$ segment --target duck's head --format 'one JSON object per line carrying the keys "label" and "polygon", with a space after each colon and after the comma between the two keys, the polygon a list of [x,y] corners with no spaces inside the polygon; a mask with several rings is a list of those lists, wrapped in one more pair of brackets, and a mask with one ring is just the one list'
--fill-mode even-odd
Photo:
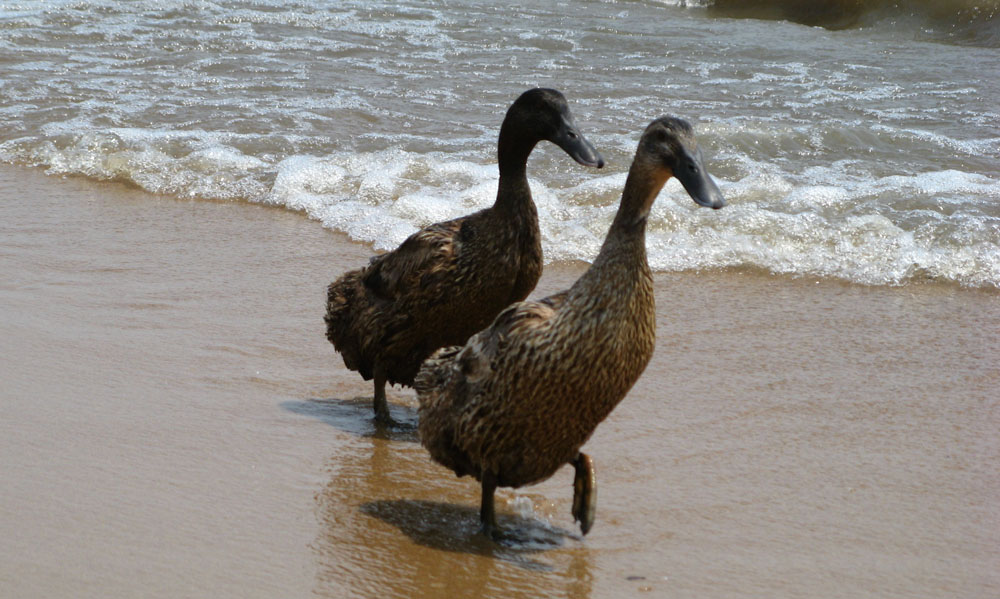
{"label": "duck's head", "polygon": [[677,178],[691,197],[697,204],[715,209],[721,208],[726,204],[721,191],[705,169],[701,152],[689,123],[676,117],[665,116],[655,120],[647,126],[640,140],[636,157],[653,178],[661,178],[664,182],[672,176]]}
{"label": "duck's head", "polygon": [[600,168],[604,166],[604,160],[590,142],[580,133],[564,96],[558,90],[543,88],[536,88],[524,92],[508,110],[501,132],[500,149],[502,155],[506,146],[512,150],[516,147],[527,147],[528,151],[540,140],[547,140],[557,145],[576,161],[582,165]]}

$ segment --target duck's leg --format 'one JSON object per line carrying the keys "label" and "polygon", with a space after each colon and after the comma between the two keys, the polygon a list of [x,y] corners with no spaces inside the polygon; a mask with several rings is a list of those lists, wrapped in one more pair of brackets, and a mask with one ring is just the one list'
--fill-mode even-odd
{"label": "duck's leg", "polygon": [[575,520],[579,521],[583,535],[588,533],[594,522],[596,514],[597,490],[596,475],[592,459],[581,451],[572,462],[576,472],[574,480],[574,493],[572,511]]}
{"label": "duck's leg", "polygon": [[498,537],[499,533],[495,515],[494,500],[494,496],[497,485],[496,479],[492,473],[487,472],[482,475],[482,488],[480,518],[481,525],[480,530],[485,536],[495,539]]}
{"label": "duck's leg", "polygon": [[390,424],[392,423],[386,397],[385,390],[387,379],[386,375],[381,367],[376,366],[374,373],[374,398],[373,405],[376,422],[383,424]]}

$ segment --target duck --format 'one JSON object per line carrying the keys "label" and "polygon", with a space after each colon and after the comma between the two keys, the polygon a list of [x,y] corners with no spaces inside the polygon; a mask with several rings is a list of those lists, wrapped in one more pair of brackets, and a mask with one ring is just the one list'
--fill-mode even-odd
{"label": "duck", "polygon": [[486,327],[504,307],[528,297],[541,275],[543,258],[537,212],[527,178],[527,159],[537,144],[544,140],[555,144],[581,165],[602,168],[605,160],[579,130],[564,95],[556,89],[536,88],[525,91],[509,106],[501,125],[498,143],[499,183],[493,206],[456,219],[432,224],[410,235],[397,249],[371,258],[368,265],[344,274],[327,286],[326,335],[348,369],[359,372],[364,380],[374,380],[373,408],[376,422],[393,424],[385,394],[385,383],[411,386],[422,362],[438,348],[465,343],[471,335]]}
{"label": "duck", "polygon": [[544,481],[567,463],[575,467],[572,513],[584,535],[593,527],[596,510],[596,477],[593,459],[579,450],[640,377],[653,354],[655,339],[655,309],[652,276],[646,255],[645,236],[651,205],[667,181],[674,176],[698,205],[719,209],[726,205],[722,193],[707,171],[690,123],[668,115],[655,120],[645,128],[630,167],[617,212],[594,262],[569,289],[537,300],[517,302],[500,312],[489,327],[472,336],[464,345],[441,348],[425,361],[416,377],[420,440],[433,460],[460,476],[470,475],[481,483],[480,530],[496,540],[504,537],[496,523],[494,493],[499,486],[516,488]]}

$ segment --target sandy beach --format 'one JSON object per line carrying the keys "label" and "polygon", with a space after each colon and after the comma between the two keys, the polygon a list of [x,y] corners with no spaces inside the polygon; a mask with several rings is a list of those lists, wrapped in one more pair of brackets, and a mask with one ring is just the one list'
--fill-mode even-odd
{"label": "sandy beach", "polygon": [[[476,536],[478,486],[433,464],[416,439],[413,391],[391,388],[392,415],[410,426],[382,432],[371,422],[369,384],[345,368],[323,335],[324,286],[340,272],[363,264],[372,250],[288,210],[238,203],[188,201],[148,194],[117,184],[47,177],[38,170],[0,167],[0,506],[0,596],[5,597],[685,597],[998,597],[1000,584],[1000,293],[935,283],[874,287],[753,272],[657,274],[658,341],[654,360],[630,395],[588,443],[600,484],[596,526],[582,539],[570,516],[572,474],[567,468],[542,485],[497,494],[502,524],[522,530],[525,542],[497,547]],[[549,264],[535,296],[570,285],[585,264]]]}

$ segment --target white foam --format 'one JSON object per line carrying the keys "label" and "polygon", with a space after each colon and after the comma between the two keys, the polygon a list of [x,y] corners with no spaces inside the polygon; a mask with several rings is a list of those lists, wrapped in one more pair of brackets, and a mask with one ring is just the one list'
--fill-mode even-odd
{"label": "white foam", "polygon": [[[651,210],[647,253],[655,270],[677,270],[753,266],[781,273],[835,277],[868,284],[899,284],[916,277],[928,276],[975,286],[1000,284],[1000,218],[987,207],[1000,199],[1000,180],[955,169],[875,178],[865,174],[858,163],[847,160],[791,175],[773,167],[754,171],[735,181],[718,181],[730,205],[719,212],[697,207],[676,180],[670,180]],[[377,152],[339,152],[325,156],[295,155],[273,164],[217,142],[218,136],[126,129],[103,133],[83,133],[66,142],[66,128],[60,126],[55,140],[38,144],[22,141],[4,144],[3,151],[47,166],[50,172],[84,174],[95,178],[126,180],[152,192],[219,199],[244,199],[289,207],[383,250],[392,249],[421,227],[490,206],[496,195],[496,167],[436,154],[420,154],[394,149]],[[593,260],[616,210],[625,173],[582,173],[578,184],[560,189],[535,176],[530,181],[539,214],[546,260]],[[975,195],[987,210],[978,210],[967,196]]]}

